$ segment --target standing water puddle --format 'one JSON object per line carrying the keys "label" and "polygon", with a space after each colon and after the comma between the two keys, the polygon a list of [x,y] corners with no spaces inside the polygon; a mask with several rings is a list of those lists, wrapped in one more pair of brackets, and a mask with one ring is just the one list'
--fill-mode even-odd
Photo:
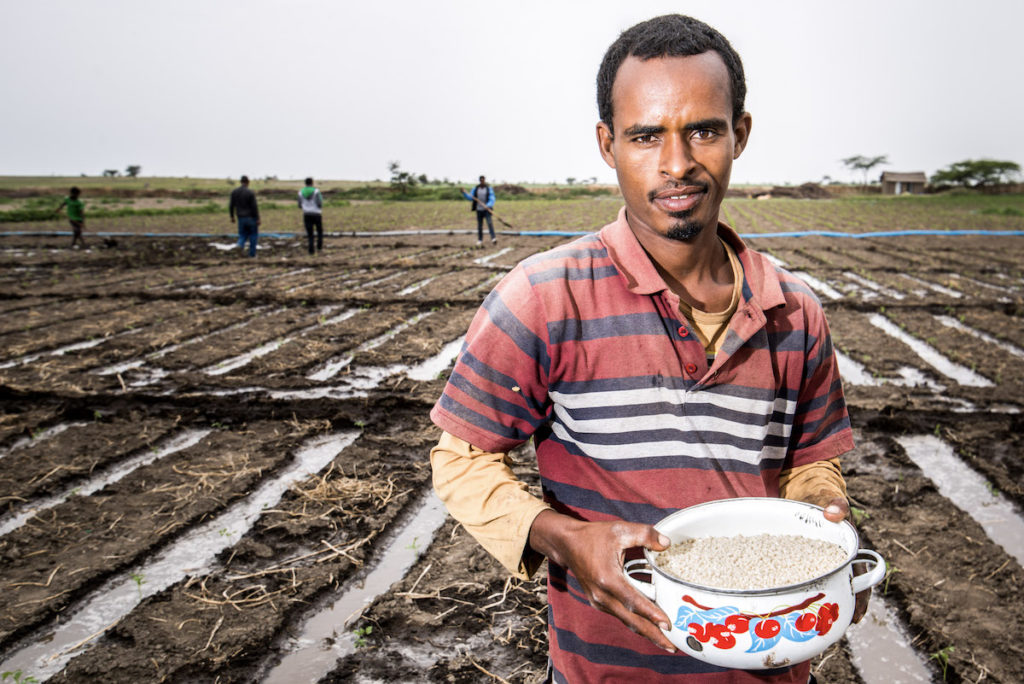
{"label": "standing water puddle", "polygon": [[964,386],[981,387],[990,387],[994,386],[991,381],[969,369],[948,359],[928,344],[910,335],[883,315],[879,314],[870,314],[869,321],[874,325],[893,337],[907,345],[925,361],[939,372]]}
{"label": "standing water puddle", "polygon": [[945,386],[934,382],[917,369],[908,367],[900,367],[897,371],[899,378],[887,377],[876,377],[869,373],[863,365],[837,350],[836,352],[837,364],[842,378],[845,383],[862,386],[878,386],[884,384],[909,387],[927,387],[938,394],[945,391]]}
{"label": "standing water puddle", "polygon": [[263,681],[268,684],[317,681],[334,667],[337,660],[354,651],[356,638],[346,629],[377,596],[385,592],[395,583],[401,580],[431,542],[435,533],[447,519],[447,510],[431,490],[419,509],[412,517],[407,525],[398,532],[372,569],[361,582],[350,582],[351,587],[327,608],[308,619],[302,629],[301,635],[284,645],[287,653],[279,664],[271,670]]}
{"label": "standing water puddle", "polygon": [[434,356],[411,368],[406,374],[410,379],[420,381],[429,381],[436,378],[449,367],[460,351],[464,343],[465,335],[448,343]]}
{"label": "standing water puddle", "polygon": [[1003,498],[993,494],[987,481],[956,456],[951,446],[933,435],[897,436],[897,441],[903,448],[907,455],[937,487],[939,493],[978,522],[990,538],[1024,566],[1024,520],[1013,506]]}
{"label": "standing water puddle", "polygon": [[876,588],[869,603],[868,611],[859,623],[850,627],[845,635],[851,650],[851,661],[866,684],[909,684],[913,682],[931,682],[931,673],[927,665],[911,646],[896,613]]}
{"label": "standing water puddle", "polygon": [[184,535],[149,561],[110,580],[51,634],[36,638],[34,643],[19,650],[0,666],[1,671],[24,671],[42,681],[60,671],[80,648],[109,629],[145,598],[161,591],[191,574],[200,575],[209,571],[217,555],[240,538],[253,524],[264,508],[274,505],[292,484],[320,470],[359,436],[357,431],[336,433],[311,439],[296,452],[293,463],[280,472],[274,479],[263,483],[248,497],[235,503],[219,515]]}
{"label": "standing water puddle", "polygon": [[314,324],[298,330],[290,336],[267,343],[235,357],[220,362],[208,368],[204,372],[210,375],[222,375],[246,365],[255,359],[270,353],[296,338],[316,328],[341,322],[359,313],[362,309],[350,309],[329,319],[325,318],[327,314],[339,308],[338,306],[327,306],[322,309],[320,313],[321,320]]}
{"label": "standing water puddle", "polygon": [[890,288],[884,286],[870,279],[849,271],[846,271],[842,274],[847,278],[873,291],[898,300],[904,299],[904,295]]}
{"label": "standing water puddle", "polygon": [[1024,358],[1024,350],[1011,344],[995,338],[988,334],[965,325],[956,319],[945,315],[939,315],[935,317],[939,322],[946,326],[969,334],[993,345],[1019,358]]}
{"label": "standing water puddle", "polygon": [[42,430],[30,436],[22,437],[17,440],[7,449],[0,452],[0,458],[14,451],[53,437],[72,427],[79,427],[88,424],[83,422],[74,422],[72,423],[62,423]]}
{"label": "standing water puddle", "polygon": [[97,476],[88,482],[47,498],[36,501],[29,507],[12,516],[0,515],[0,535],[6,534],[19,527],[32,517],[43,511],[61,504],[73,495],[87,496],[105,487],[118,481],[136,469],[173,453],[190,447],[196,444],[212,430],[188,430],[166,441],[162,446],[149,451],[145,451],[124,461],[105,475]]}
{"label": "standing water puddle", "polygon": [[410,294],[424,287],[438,277],[436,276],[432,276],[412,284],[398,291],[397,294],[401,296]]}
{"label": "standing water puddle", "polygon": [[805,272],[794,272],[795,275],[807,283],[812,289],[833,300],[843,299],[844,295],[824,282]]}
{"label": "standing water puddle", "polygon": [[33,362],[44,356],[61,356],[69,352],[77,351],[92,348],[98,346],[111,339],[139,333],[142,329],[133,329],[112,334],[108,336],[100,337],[93,339],[69,344],[49,351],[39,352],[23,356],[15,359],[0,363],[0,369],[4,369]]}
{"label": "standing water puddle", "polygon": [[321,382],[330,379],[352,362],[355,353],[364,352],[380,346],[398,334],[431,314],[433,312],[424,312],[418,314],[394,327],[378,337],[363,343],[352,354],[330,361],[319,370],[307,375],[308,379]]}
{"label": "standing water puddle", "polygon": [[[183,346],[200,342],[214,335],[225,333],[246,326],[259,318],[254,315],[264,312],[270,306],[260,306],[249,309],[254,316],[245,320],[182,341],[146,355],[142,360],[130,360],[91,371],[98,375],[106,375],[117,374],[129,370],[137,369],[143,366],[147,360],[155,360],[168,355]],[[288,310],[282,307],[266,315],[273,315]]]}
{"label": "standing water puddle", "polygon": [[[962,293],[952,289],[943,286],[902,272],[900,276],[935,292],[954,298],[958,299],[962,297]],[[915,294],[920,297],[924,297],[928,294],[923,291],[916,291]]]}
{"label": "standing water puddle", "polygon": [[491,261],[512,251],[513,247],[506,247],[492,254],[482,257],[473,260],[473,263],[484,265],[488,264]]}
{"label": "standing water puddle", "polygon": [[249,394],[266,394],[276,400],[303,400],[329,398],[334,399],[342,399],[366,396],[368,390],[375,388],[388,378],[404,372],[409,379],[417,381],[429,381],[436,378],[447,369],[458,354],[464,342],[464,336],[446,344],[436,355],[412,367],[404,364],[394,364],[383,367],[358,367],[335,380],[338,384],[310,389],[276,390],[259,387],[246,387],[211,391],[212,396],[225,396]]}

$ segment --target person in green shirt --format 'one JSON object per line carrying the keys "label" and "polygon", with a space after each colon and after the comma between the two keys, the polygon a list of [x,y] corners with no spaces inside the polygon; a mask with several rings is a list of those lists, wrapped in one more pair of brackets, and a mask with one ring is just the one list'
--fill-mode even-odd
{"label": "person in green shirt", "polygon": [[66,213],[73,230],[73,236],[71,248],[75,248],[76,244],[80,243],[82,248],[86,248],[86,244],[83,237],[84,223],[84,202],[79,199],[80,191],[79,187],[70,187],[69,197],[65,198],[55,211],[55,215],[62,209],[66,207]]}

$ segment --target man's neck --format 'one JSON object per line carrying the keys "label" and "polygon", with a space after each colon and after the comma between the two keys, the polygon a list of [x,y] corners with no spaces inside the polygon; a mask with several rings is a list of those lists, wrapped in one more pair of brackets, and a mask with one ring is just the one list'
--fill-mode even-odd
{"label": "man's neck", "polygon": [[716,225],[707,226],[693,239],[685,241],[677,240],[645,231],[633,231],[667,285],[675,294],[692,307],[702,311],[723,311],[731,301],[733,277],[728,257],[719,237]]}

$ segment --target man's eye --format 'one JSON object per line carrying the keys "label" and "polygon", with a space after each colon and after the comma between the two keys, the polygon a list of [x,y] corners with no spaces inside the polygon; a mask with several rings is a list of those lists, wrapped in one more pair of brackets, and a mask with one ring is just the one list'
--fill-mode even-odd
{"label": "man's eye", "polygon": [[701,140],[710,140],[714,139],[717,135],[717,131],[713,129],[698,129],[694,131],[694,138]]}
{"label": "man's eye", "polygon": [[644,135],[636,136],[632,138],[633,142],[641,144],[650,144],[656,141],[655,135],[650,134]]}

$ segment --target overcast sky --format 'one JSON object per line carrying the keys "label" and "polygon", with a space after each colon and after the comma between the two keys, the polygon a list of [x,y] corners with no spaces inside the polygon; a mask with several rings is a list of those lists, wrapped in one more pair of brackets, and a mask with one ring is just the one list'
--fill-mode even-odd
{"label": "overcast sky", "polygon": [[889,155],[888,170],[932,172],[957,160],[986,157],[1024,162],[1024,61],[1021,50],[1024,4],[1019,0],[841,2],[766,0],[704,2],[625,0],[460,1],[178,0],[158,3],[135,0],[0,0],[0,175],[92,175],[138,163],[144,175],[238,176],[294,178],[385,179],[389,160],[429,177],[469,180],[482,173],[497,181],[562,182],[569,177],[615,181],[599,156],[595,140],[595,74],[605,49],[622,31],[638,21],[669,12],[688,13],[715,26],[732,42],[744,61],[753,126],[750,144],[734,168],[733,183],[798,183],[823,179],[860,180],[838,161],[851,155]]}

